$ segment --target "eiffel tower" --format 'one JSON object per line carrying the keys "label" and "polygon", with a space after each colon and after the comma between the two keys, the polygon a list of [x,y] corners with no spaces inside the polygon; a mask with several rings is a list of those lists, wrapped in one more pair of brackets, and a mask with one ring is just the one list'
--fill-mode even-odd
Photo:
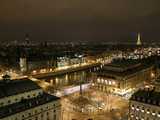
{"label": "eiffel tower", "polygon": [[138,33],[137,38],[137,43],[135,44],[139,45],[143,44],[141,42],[141,37],[140,33]]}

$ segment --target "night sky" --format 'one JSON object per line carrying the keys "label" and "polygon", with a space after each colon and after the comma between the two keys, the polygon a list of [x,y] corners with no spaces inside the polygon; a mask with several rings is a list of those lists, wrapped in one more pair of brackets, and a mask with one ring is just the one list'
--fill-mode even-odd
{"label": "night sky", "polygon": [[148,42],[156,42],[160,41],[160,0],[0,0],[0,41],[11,41],[16,40],[20,41],[24,40],[25,33],[29,33],[32,41],[38,41],[95,41],[118,42],[122,41],[123,42],[133,42],[135,38],[137,32],[141,32],[142,34],[143,41]]}

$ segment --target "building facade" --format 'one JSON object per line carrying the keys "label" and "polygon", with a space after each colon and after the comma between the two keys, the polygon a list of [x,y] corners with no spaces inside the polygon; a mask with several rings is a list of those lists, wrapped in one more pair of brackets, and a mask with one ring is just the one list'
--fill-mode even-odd
{"label": "building facade", "polygon": [[133,64],[123,63],[123,65],[115,64],[111,63],[112,64],[108,64],[103,67],[102,70],[98,71],[95,76],[94,82],[94,86],[100,90],[104,91],[108,91],[113,93],[121,95],[125,95],[126,93],[131,92],[137,88],[141,87],[146,82],[150,80],[152,76],[151,75],[151,74],[153,70],[153,66],[143,65],[140,63]]}
{"label": "building facade", "polygon": [[32,81],[27,79],[22,79],[24,80],[12,80],[8,81],[4,80],[0,81],[0,120],[60,120],[61,114],[61,109],[60,98],[48,94],[43,91],[37,84]]}
{"label": "building facade", "polygon": [[143,89],[145,90],[140,90],[133,94],[131,98],[130,97],[129,108],[129,120],[160,120],[160,92],[155,91],[154,89],[151,90],[147,89]]}

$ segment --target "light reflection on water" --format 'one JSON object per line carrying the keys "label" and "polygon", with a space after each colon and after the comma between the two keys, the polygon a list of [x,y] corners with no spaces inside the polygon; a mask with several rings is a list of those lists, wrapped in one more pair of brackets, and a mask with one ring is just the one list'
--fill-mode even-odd
{"label": "light reflection on water", "polygon": [[50,83],[52,85],[58,87],[62,87],[74,85],[78,85],[80,82],[87,83],[90,81],[91,81],[91,79],[92,73],[88,70],[86,71],[81,71],[70,73],[65,74],[57,76],[53,76],[42,78],[44,80],[45,78],[45,81]]}

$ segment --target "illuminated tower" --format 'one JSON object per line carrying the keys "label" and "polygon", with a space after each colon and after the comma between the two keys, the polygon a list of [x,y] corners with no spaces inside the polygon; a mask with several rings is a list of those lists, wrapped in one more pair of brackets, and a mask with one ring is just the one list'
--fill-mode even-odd
{"label": "illuminated tower", "polygon": [[139,45],[143,44],[141,42],[141,37],[140,33],[138,33],[137,38],[137,43],[135,44]]}

